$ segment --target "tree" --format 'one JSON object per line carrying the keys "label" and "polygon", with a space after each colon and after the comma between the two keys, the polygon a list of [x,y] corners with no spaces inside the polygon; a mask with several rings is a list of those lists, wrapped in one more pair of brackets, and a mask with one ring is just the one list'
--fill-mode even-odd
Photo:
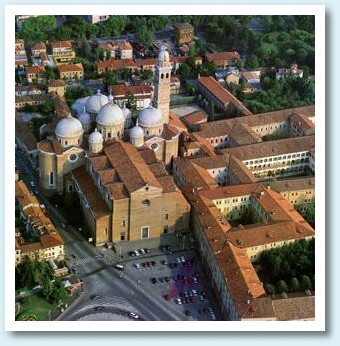
{"label": "tree", "polygon": [[251,54],[248,58],[247,65],[248,63],[249,68],[254,69],[258,68],[259,66],[259,62],[258,58],[255,54]]}
{"label": "tree", "polygon": [[82,34],[81,45],[81,49],[80,49],[82,56],[86,58],[90,58],[92,57],[92,53],[90,45],[87,39],[86,38],[85,33]]}
{"label": "tree", "polygon": [[268,294],[270,295],[274,295],[276,292],[275,286],[271,284],[267,284],[265,287]]}
{"label": "tree", "polygon": [[117,84],[117,73],[116,71],[113,71],[109,72],[105,72],[103,76],[103,82],[106,90],[109,90],[109,87]]}
{"label": "tree", "polygon": [[57,22],[55,16],[51,15],[42,15],[44,16],[32,17],[28,18],[24,23],[22,29],[20,33],[21,38],[25,39],[26,43],[41,41],[45,41],[50,39],[52,33],[56,30],[57,26]]}
{"label": "tree", "polygon": [[143,70],[142,75],[142,79],[147,80],[152,78],[153,74],[154,73],[150,70]]}
{"label": "tree", "polygon": [[53,284],[52,282],[48,277],[44,283],[43,287],[42,292],[41,292],[44,297],[48,300],[49,300],[53,292]]}
{"label": "tree", "polygon": [[310,276],[304,275],[302,275],[301,280],[301,286],[302,290],[310,290],[312,287],[311,281],[309,277]]}
{"label": "tree", "polygon": [[181,64],[178,70],[178,74],[180,75],[181,79],[186,80],[191,76],[192,69],[191,68],[188,64],[184,63],[185,64]]}
{"label": "tree", "polygon": [[54,101],[53,103],[52,99],[47,99],[44,103],[38,106],[39,111],[40,111],[45,114],[48,114],[54,111]]}
{"label": "tree", "polygon": [[309,224],[314,228],[315,226],[315,202],[308,204],[307,208],[306,209],[306,218]]}
{"label": "tree", "polygon": [[138,43],[139,43],[149,49],[152,45],[154,38],[153,32],[144,24],[142,25],[136,29],[136,36]]}
{"label": "tree", "polygon": [[295,277],[294,277],[290,280],[289,287],[289,291],[292,292],[299,292],[300,290],[300,284],[299,280]]}
{"label": "tree", "polygon": [[112,36],[120,36],[124,30],[128,22],[128,18],[121,16],[111,16],[103,25],[106,27]]}
{"label": "tree", "polygon": [[288,287],[285,281],[283,280],[279,280],[276,285],[276,288],[279,293],[287,293],[288,291]]}
{"label": "tree", "polygon": [[45,68],[45,76],[47,80],[52,80],[56,79],[56,76],[54,71],[51,67],[47,66]]}

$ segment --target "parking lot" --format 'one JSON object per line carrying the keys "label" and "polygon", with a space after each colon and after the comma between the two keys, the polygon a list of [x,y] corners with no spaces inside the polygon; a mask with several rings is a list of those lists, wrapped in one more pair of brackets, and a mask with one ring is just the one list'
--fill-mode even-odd
{"label": "parking lot", "polygon": [[133,276],[136,280],[144,289],[149,291],[157,300],[161,300],[165,308],[179,312],[183,315],[183,319],[188,320],[220,320],[220,315],[214,297],[211,291],[211,286],[206,277],[201,267],[199,258],[194,250],[180,251],[173,252],[171,248],[168,251],[165,247],[161,249],[163,254],[152,255],[155,250],[151,249],[149,254],[142,255],[131,257],[131,261],[125,262],[123,275]]}

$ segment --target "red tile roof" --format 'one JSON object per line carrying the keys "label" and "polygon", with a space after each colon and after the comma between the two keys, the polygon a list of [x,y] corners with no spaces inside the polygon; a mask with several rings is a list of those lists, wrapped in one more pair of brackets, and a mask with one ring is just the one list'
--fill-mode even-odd
{"label": "red tile roof", "polygon": [[240,59],[240,56],[238,52],[236,51],[228,51],[224,52],[207,54],[205,55],[207,60],[210,62],[221,61],[232,61]]}
{"label": "red tile roof", "polygon": [[233,95],[227,90],[220,85],[213,77],[212,77],[205,76],[198,79],[199,84],[203,86],[212,94],[217,98],[225,105],[231,103],[235,105],[235,107],[239,108],[244,114],[245,115],[253,115],[253,113],[245,107],[243,103],[240,101]]}

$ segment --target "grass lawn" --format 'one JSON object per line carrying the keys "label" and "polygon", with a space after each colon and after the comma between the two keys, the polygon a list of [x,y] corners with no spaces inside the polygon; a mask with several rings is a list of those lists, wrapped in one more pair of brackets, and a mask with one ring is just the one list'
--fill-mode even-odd
{"label": "grass lawn", "polygon": [[32,295],[24,299],[24,302],[20,301],[20,312],[18,316],[16,316],[16,320],[21,321],[29,320],[48,321],[49,315],[49,311],[54,309],[54,305],[49,304],[49,303],[40,297],[36,295]]}

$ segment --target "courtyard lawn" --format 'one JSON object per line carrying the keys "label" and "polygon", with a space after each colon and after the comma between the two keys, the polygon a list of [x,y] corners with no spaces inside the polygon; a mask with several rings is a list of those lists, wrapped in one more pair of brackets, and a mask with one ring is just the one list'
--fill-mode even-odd
{"label": "courtyard lawn", "polygon": [[45,321],[49,321],[49,311],[51,311],[56,307],[50,304],[46,301],[40,297],[36,295],[32,295],[28,297],[20,300],[20,311],[17,317],[16,315],[16,320],[21,321],[30,320]]}

